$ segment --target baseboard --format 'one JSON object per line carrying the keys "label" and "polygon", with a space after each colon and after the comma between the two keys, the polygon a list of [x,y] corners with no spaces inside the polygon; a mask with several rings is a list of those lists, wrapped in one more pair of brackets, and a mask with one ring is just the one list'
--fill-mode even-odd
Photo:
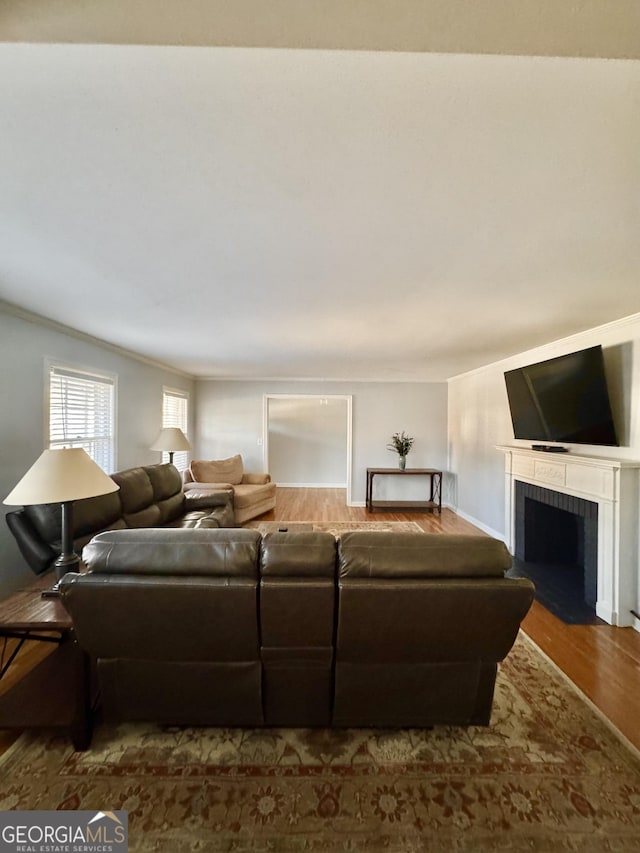
{"label": "baseboard", "polygon": [[[347,506],[358,507],[366,507],[366,501],[351,501]],[[442,510],[447,509],[457,513],[457,511],[454,507],[447,503],[448,502],[442,501]]]}
{"label": "baseboard", "polygon": [[458,509],[451,507],[452,511],[456,513],[461,518],[477,527],[487,534],[506,543],[507,541],[506,536],[504,533],[497,531],[470,515]]}
{"label": "baseboard", "polygon": [[[494,530],[473,517],[461,511],[444,500],[441,508],[450,510],[463,519],[477,527],[484,532],[491,536],[504,542],[506,542],[506,538],[504,534]],[[353,501],[347,505],[349,506],[356,507],[366,507],[366,501]]]}
{"label": "baseboard", "polygon": [[287,483],[277,482],[275,486],[285,488],[323,488],[342,489],[346,489],[347,487],[345,483]]}

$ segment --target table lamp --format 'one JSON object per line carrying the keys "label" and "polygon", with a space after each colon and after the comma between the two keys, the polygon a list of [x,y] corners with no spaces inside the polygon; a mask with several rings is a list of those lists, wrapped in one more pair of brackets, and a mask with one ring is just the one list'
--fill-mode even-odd
{"label": "table lamp", "polygon": [[154,450],[165,451],[169,453],[169,462],[173,465],[173,456],[175,451],[188,451],[192,449],[192,445],[181,429],[173,427],[168,427],[160,430],[159,434],[149,449]]}
{"label": "table lamp", "polygon": [[[89,456],[83,448],[46,449],[5,499],[2,503],[10,505],[61,504],[62,516],[61,544],[62,552],[53,564],[57,580],[70,571],[79,570],[80,559],[74,552],[72,517],[74,501],[95,497],[117,491],[119,487]],[[55,585],[50,592],[55,595]]]}

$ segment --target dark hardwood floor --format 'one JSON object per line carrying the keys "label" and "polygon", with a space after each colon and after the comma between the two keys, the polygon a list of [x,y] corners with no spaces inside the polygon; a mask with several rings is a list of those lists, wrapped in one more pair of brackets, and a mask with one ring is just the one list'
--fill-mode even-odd
{"label": "dark hardwood floor", "polygon": [[[640,750],[640,633],[630,628],[616,628],[605,624],[567,625],[535,601],[523,624],[523,629],[540,648],[623,734]],[[426,532],[443,533],[477,534],[482,532],[450,510],[444,509],[442,514],[403,512],[382,512],[368,513],[364,507],[347,507],[345,499],[345,491],[341,489],[306,489],[278,488],[276,509],[260,518],[266,521],[362,521],[381,520],[416,521]],[[21,651],[19,666],[12,667],[12,673],[0,682],[0,694],[38,662],[49,649],[42,649],[43,644],[30,643]],[[0,731],[0,755],[17,738],[16,731]]]}

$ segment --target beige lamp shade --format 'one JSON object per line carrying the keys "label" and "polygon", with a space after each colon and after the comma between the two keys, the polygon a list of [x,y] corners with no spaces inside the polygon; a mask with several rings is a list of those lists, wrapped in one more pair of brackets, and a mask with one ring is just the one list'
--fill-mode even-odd
{"label": "beige lamp shade", "polygon": [[59,503],[74,501],[97,496],[117,491],[119,487],[89,456],[83,448],[46,449],[5,499],[2,503],[10,505],[25,505]]}
{"label": "beige lamp shade", "polygon": [[160,432],[150,448],[151,450],[166,451],[187,451],[192,449],[192,445],[180,428],[162,428]]}

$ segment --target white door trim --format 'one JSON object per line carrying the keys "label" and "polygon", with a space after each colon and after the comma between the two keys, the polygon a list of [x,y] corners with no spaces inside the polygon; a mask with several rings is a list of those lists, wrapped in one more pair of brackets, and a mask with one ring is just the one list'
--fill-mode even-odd
{"label": "white door trim", "polygon": [[346,442],[346,504],[351,506],[352,480],[352,395],[322,394],[263,394],[263,470],[269,472],[269,399],[329,399],[346,401],[347,407]]}

